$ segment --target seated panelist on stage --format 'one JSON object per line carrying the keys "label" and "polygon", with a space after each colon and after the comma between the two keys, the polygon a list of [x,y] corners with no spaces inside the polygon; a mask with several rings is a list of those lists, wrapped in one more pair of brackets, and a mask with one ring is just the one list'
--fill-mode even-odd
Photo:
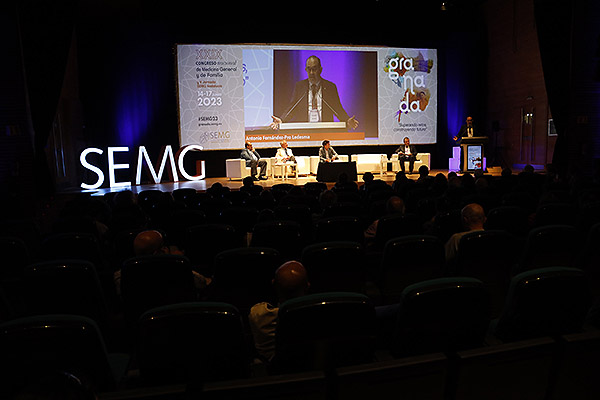
{"label": "seated panelist on stage", "polygon": [[281,147],[277,149],[276,156],[275,154],[276,161],[277,163],[294,162],[296,161],[295,157],[292,152],[292,151],[288,146],[288,144],[286,140],[284,140],[280,142]]}
{"label": "seated panelist on stage", "polygon": [[332,161],[339,159],[338,155],[333,148],[332,148],[329,140],[325,140],[322,142],[322,146],[319,150],[320,163],[321,162],[334,162]]}
{"label": "seated panelist on stage", "polygon": [[333,122],[334,115],[342,122],[346,122],[347,129],[356,129],[360,123],[354,116],[350,117],[344,109],[341,103],[336,85],[332,82],[321,78],[321,73],[323,69],[319,58],[313,55],[309,57],[306,61],[305,69],[307,73],[307,78],[296,83],[290,104],[281,116],[272,116],[273,122],[269,125],[273,129],[279,129],[281,122]]}
{"label": "seated panelist on stage", "polygon": [[[245,145],[245,149],[242,150],[240,154],[240,158],[246,160],[246,166],[251,168],[251,175],[254,181],[260,180],[266,180],[267,164],[265,160],[262,160],[259,154],[253,147],[252,143],[246,141]],[[258,167],[260,170],[260,176],[258,179],[256,176]]]}
{"label": "seated panelist on stage", "polygon": [[405,172],[405,161],[409,161],[409,173],[413,174],[414,165],[416,158],[417,154],[416,147],[410,144],[410,140],[407,136],[403,140],[404,144],[394,151],[398,154],[398,158],[402,172]]}

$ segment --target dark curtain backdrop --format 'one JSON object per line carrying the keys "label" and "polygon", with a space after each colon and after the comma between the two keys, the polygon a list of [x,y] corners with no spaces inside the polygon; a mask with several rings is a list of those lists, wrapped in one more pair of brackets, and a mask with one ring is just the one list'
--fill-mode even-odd
{"label": "dark curtain backdrop", "polygon": [[[485,31],[479,26],[471,30],[453,33],[448,35],[442,46],[438,57],[440,61],[440,72],[438,93],[440,93],[440,105],[438,109],[438,119],[442,124],[442,130],[438,134],[439,152],[441,153],[438,158],[446,157],[446,165],[438,168],[447,168],[447,158],[452,156],[451,149],[457,143],[452,139],[458,132],[468,116],[472,116],[479,129],[489,136],[491,132],[484,118],[486,93],[484,84],[486,55],[485,50]],[[486,152],[489,161],[491,152]]]}
{"label": "dark curtain backdrop", "polygon": [[151,146],[169,144],[177,144],[177,121],[176,116],[177,108],[175,92],[174,42],[170,33],[159,24],[152,24],[140,21],[123,21],[118,19],[110,21],[83,22],[79,24],[77,29],[79,44],[80,64],[81,96],[85,110],[86,129],[89,136],[100,145],[135,147],[141,145]]}
{"label": "dark curtain backdrop", "polygon": [[74,15],[76,8],[75,1],[50,2],[41,0],[25,0],[18,3],[17,9],[25,75],[32,123],[34,132],[34,167],[37,189],[43,193],[53,192],[53,181],[48,164],[45,149],[51,130],[61,91],[69,49],[73,32]]}
{"label": "dark curtain backdrop", "polygon": [[563,172],[590,176],[595,173],[597,179],[600,175],[600,88],[600,2],[587,0],[560,1],[556,0],[535,0],[535,12],[544,76],[548,98],[558,137],[556,143],[552,162]]}
{"label": "dark curtain backdrop", "polygon": [[570,83],[571,72],[570,68],[571,52],[571,39],[573,3],[569,1],[555,0],[535,0],[534,8],[541,58],[549,104],[557,133],[557,138],[552,161],[555,166],[562,170],[566,170],[568,163],[568,153],[570,106]]}

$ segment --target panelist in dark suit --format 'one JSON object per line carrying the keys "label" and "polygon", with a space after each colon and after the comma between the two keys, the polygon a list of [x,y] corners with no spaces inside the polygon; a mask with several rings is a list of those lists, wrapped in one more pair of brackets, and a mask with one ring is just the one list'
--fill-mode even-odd
{"label": "panelist in dark suit", "polygon": [[409,174],[413,174],[414,164],[416,160],[417,152],[415,146],[410,144],[410,140],[407,136],[403,139],[404,143],[394,152],[398,154],[398,158],[402,172],[405,172],[405,164],[404,166],[405,161],[409,161]]}
{"label": "panelist in dark suit", "polygon": [[[251,168],[251,173],[252,179],[256,181],[260,179],[265,181],[266,179],[267,164],[265,160],[262,160],[259,154],[253,147],[252,143],[246,141],[245,145],[245,149],[242,150],[239,157],[246,160],[246,166]],[[258,166],[261,169],[259,178],[256,177]]]}
{"label": "panelist in dark suit", "polygon": [[322,146],[319,150],[320,163],[321,162],[332,162],[338,159],[338,155],[335,150],[331,147],[330,142],[329,140],[325,140],[322,142]]}
{"label": "panelist in dark suit", "polygon": [[315,56],[311,56],[307,59],[305,68],[308,78],[300,81],[296,83],[290,104],[280,118],[277,116],[272,116],[273,121],[270,125],[272,129],[278,129],[281,122],[332,122],[334,115],[342,122],[346,122],[346,127],[350,129],[356,129],[360,123],[354,116],[350,117],[346,112],[343,107],[340,100],[336,85],[332,82],[321,78],[322,66],[319,58]]}

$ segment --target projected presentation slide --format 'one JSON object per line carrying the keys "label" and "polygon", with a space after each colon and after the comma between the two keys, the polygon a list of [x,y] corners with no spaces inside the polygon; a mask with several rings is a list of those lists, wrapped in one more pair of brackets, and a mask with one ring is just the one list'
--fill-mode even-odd
{"label": "projected presentation slide", "polygon": [[339,46],[259,45],[177,45],[177,62],[180,145],[197,144],[207,150],[240,149],[248,139],[258,148],[277,147],[279,142],[285,139],[294,147],[320,146],[322,139],[335,141],[335,146],[400,144],[407,135],[414,144],[436,143],[437,99],[437,52],[433,49]]}

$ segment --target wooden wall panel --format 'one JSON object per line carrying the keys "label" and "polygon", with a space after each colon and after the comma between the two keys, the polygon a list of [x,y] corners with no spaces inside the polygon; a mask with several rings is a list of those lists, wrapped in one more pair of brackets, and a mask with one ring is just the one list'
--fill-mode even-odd
{"label": "wooden wall panel", "polygon": [[[496,145],[497,156],[494,164],[517,168],[525,164],[530,164],[541,167],[551,161],[554,139],[548,141],[547,130],[547,120],[550,114],[542,69],[533,9],[533,0],[490,0],[483,5],[483,13],[488,29],[488,38],[487,82],[488,88],[486,123],[495,128],[491,138],[491,145]],[[529,118],[526,124],[522,119],[522,109],[524,114],[533,113],[533,118]]]}

